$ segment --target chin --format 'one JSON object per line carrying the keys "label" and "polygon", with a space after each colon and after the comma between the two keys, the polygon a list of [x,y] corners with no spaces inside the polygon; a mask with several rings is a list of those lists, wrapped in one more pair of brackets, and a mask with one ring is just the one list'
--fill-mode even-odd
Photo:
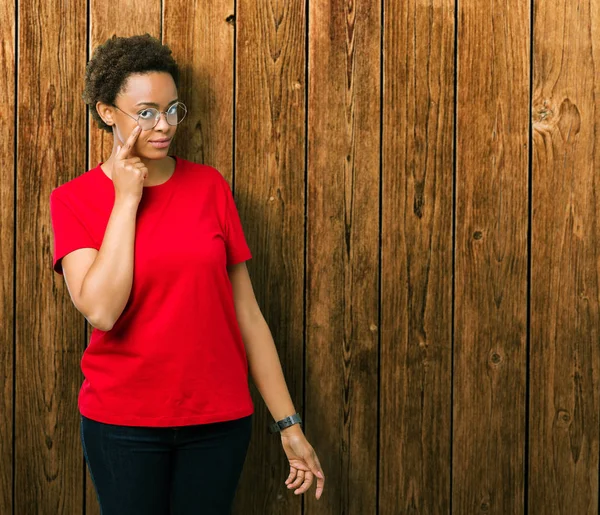
{"label": "chin", "polygon": [[170,149],[170,147],[162,148],[155,148],[151,147],[145,152],[149,158],[154,158],[154,159],[166,156],[168,153]]}
{"label": "chin", "polygon": [[142,153],[138,154],[138,157],[145,159],[152,160],[160,160],[167,156],[167,152],[166,152],[161,149],[156,150]]}

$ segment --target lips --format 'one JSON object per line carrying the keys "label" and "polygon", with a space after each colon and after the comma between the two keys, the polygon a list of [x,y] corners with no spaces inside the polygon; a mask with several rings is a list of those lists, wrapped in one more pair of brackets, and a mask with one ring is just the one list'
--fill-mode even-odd
{"label": "lips", "polygon": [[164,138],[166,139],[156,140],[149,140],[150,145],[151,145],[156,149],[167,149],[170,147],[171,139],[173,138]]}

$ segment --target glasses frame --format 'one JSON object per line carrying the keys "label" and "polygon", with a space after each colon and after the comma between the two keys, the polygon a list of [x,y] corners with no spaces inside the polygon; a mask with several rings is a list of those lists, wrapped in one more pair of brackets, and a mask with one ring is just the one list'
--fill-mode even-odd
{"label": "glasses frame", "polygon": [[[169,108],[170,110],[173,106],[182,105],[185,111],[183,118],[175,124],[171,124],[168,120],[168,116],[167,111],[160,111],[153,107],[145,108],[141,111],[149,110],[152,109],[157,111],[157,114],[154,119],[154,125],[147,129],[141,129],[144,130],[151,130],[155,128],[158,123],[162,114],[165,114],[165,119],[169,125],[173,126],[177,126],[186,117],[187,113],[187,106],[183,102],[179,101],[172,104]],[[141,115],[138,115],[137,118],[124,111],[114,104],[110,104],[114,107],[131,118],[136,121],[136,122],[139,127],[139,119]]]}

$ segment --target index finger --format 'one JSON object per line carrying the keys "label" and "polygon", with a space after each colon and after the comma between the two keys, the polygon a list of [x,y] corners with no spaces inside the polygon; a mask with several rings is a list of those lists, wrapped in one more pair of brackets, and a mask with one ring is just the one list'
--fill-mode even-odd
{"label": "index finger", "polygon": [[117,159],[124,159],[128,157],[138,136],[141,131],[141,129],[138,124],[133,130],[125,143],[116,156]]}

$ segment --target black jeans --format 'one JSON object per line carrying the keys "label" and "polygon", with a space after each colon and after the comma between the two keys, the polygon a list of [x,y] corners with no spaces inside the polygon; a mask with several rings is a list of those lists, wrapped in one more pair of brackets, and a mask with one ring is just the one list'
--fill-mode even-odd
{"label": "black jeans", "polygon": [[176,427],[139,427],[108,424],[96,421],[80,415],[81,440],[85,458],[97,495],[102,515],[229,515],[251,437],[252,415],[231,421]]}

